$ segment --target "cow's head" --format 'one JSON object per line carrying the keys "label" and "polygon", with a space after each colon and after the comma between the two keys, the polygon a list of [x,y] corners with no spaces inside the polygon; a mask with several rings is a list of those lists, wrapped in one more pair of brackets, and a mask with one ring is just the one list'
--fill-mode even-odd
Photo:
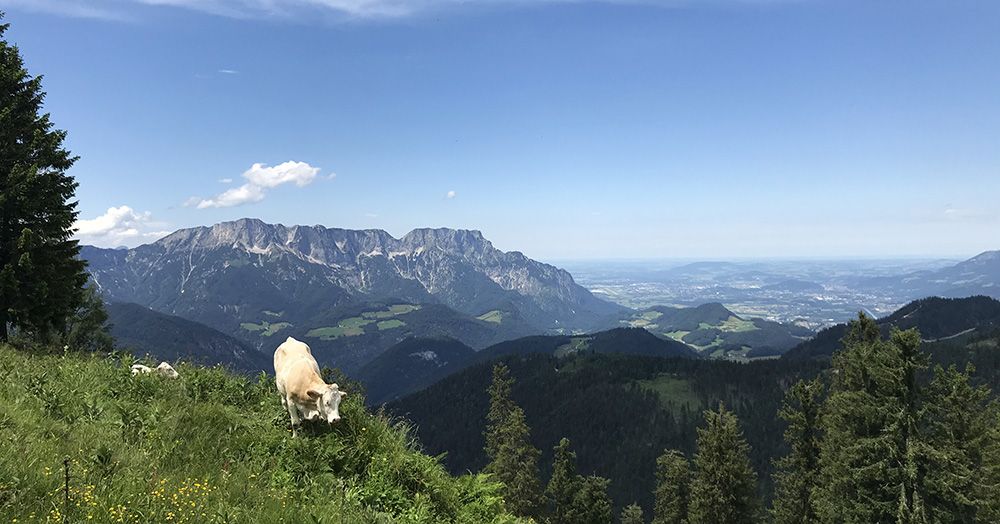
{"label": "cow's head", "polygon": [[316,401],[318,414],[323,418],[326,419],[328,423],[332,423],[340,419],[339,408],[342,399],[346,396],[346,392],[340,391],[338,384],[328,384],[326,387],[318,390],[314,389],[309,391],[309,396]]}

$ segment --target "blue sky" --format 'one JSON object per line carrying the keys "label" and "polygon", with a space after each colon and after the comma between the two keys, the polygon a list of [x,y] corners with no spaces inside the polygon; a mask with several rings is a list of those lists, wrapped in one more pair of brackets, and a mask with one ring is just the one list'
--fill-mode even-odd
{"label": "blue sky", "polygon": [[19,45],[31,72],[44,75],[48,109],[80,160],[72,171],[80,183],[81,238],[96,245],[136,245],[164,231],[249,216],[271,222],[382,229],[399,236],[416,227],[478,228],[500,248],[539,258],[964,256],[1000,246],[1000,2],[764,0],[641,1],[257,0],[0,0],[11,28],[6,37]]}

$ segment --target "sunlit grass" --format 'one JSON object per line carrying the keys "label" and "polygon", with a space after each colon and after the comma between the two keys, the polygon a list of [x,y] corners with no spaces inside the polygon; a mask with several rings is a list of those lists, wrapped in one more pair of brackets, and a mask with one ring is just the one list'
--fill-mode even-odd
{"label": "sunlit grass", "polygon": [[[31,355],[0,345],[0,495],[0,522],[61,522],[65,513],[70,522],[278,522],[508,522],[495,486],[479,476],[451,477],[435,459],[419,453],[406,426],[365,410],[362,395],[349,396],[341,406],[342,420],[339,424],[306,426],[300,438],[292,438],[271,377],[249,379],[218,369],[176,364],[181,377],[171,381],[155,375],[130,376],[129,360],[78,355]],[[69,460],[70,487],[68,505],[64,500],[64,458]]]}

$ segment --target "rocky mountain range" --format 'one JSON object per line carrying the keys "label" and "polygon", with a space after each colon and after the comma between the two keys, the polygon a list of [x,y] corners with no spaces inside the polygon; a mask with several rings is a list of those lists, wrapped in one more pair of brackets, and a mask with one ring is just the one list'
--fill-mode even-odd
{"label": "rocky mountain range", "polygon": [[[398,239],[381,230],[352,230],[311,226],[286,226],[253,219],[242,219],[208,226],[180,230],[153,243],[130,249],[106,249],[84,246],[80,256],[88,261],[93,282],[110,301],[136,303],[161,312],[200,322],[269,351],[280,335],[298,335],[318,347],[323,362],[350,368],[361,365],[406,336],[452,336],[475,348],[533,333],[586,331],[606,326],[623,308],[593,296],[559,268],[532,260],[521,253],[497,250],[479,231],[444,229],[417,229]],[[409,322],[427,312],[425,306],[436,306],[435,327],[424,329],[426,322]]]}

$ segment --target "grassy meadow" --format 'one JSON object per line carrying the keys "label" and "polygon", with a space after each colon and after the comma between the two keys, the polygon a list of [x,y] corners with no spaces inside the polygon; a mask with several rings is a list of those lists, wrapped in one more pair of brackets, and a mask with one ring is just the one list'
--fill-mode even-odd
{"label": "grassy meadow", "polygon": [[[517,522],[505,513],[497,485],[481,475],[450,476],[435,458],[422,454],[404,424],[365,410],[361,394],[348,395],[341,407],[343,421],[331,427],[323,424],[305,428],[299,438],[291,438],[287,414],[281,406],[272,379],[264,375],[251,379],[219,369],[178,364],[179,380],[168,380],[157,375],[130,375],[130,355],[99,356],[70,353],[37,354],[0,345],[0,522],[73,522],[344,523]],[[69,465],[69,499],[65,499],[64,459]]]}

